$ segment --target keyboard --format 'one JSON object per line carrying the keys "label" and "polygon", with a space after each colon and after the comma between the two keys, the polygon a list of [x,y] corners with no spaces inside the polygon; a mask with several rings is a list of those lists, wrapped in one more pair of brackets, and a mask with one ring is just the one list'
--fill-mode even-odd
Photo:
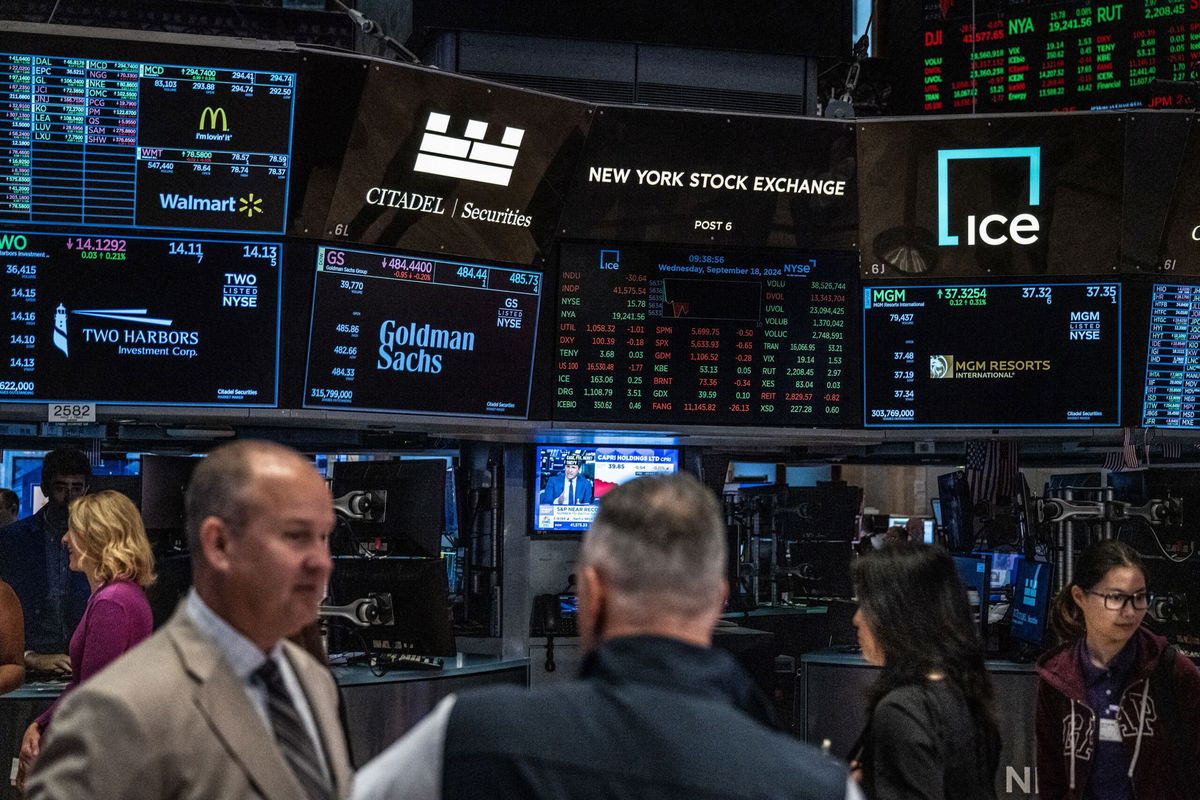
{"label": "keyboard", "polygon": [[443,670],[444,660],[440,657],[425,656],[406,653],[385,653],[372,657],[372,666],[385,669],[412,670]]}

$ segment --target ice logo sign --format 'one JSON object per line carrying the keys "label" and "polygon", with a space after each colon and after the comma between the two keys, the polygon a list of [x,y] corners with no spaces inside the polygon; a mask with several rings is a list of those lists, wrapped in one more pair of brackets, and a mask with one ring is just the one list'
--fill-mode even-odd
{"label": "ice logo sign", "polygon": [[430,112],[414,166],[413,171],[502,186],[508,186],[525,131],[519,128],[504,127],[499,144],[485,142],[489,127],[487,122],[468,119],[463,136],[449,135],[451,116],[437,112]]}
{"label": "ice logo sign", "polygon": [[54,324],[53,343],[65,355],[69,357],[68,341],[67,336],[67,311],[61,302],[56,308]]}
{"label": "ice logo sign", "polygon": [[[939,150],[937,156],[938,245],[943,246],[954,246],[960,243],[959,235],[950,233],[950,215],[949,178],[950,162],[960,160],[1021,159],[1028,161],[1029,206],[1040,205],[1040,174],[1041,158],[1040,147],[1010,147],[1006,148],[976,148]],[[989,246],[1002,245],[1010,240],[1019,245],[1028,245],[1037,241],[1040,222],[1032,213],[1021,213],[1009,218],[1002,213],[990,213],[978,220],[974,214],[966,215],[967,245],[983,244]]]}

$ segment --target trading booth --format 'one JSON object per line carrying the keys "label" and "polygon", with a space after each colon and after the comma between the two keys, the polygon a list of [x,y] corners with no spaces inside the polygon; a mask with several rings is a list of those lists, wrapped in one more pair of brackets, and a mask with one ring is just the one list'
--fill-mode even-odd
{"label": "trading booth", "polygon": [[[721,495],[728,526],[730,606],[715,638],[747,667],[796,735],[843,750],[858,736],[863,688],[875,675],[854,647],[849,566],[866,541],[901,525],[955,553],[1007,717],[999,797],[1033,798],[1032,659],[1045,643],[1047,605],[1087,542],[1117,535],[1146,556],[1158,599],[1147,620],[1193,658],[1200,655],[1197,531],[1200,497],[1194,430],[1200,422],[1200,216],[1191,176],[1200,163],[1192,110],[1059,103],[1053,75],[1019,69],[1010,48],[965,67],[951,40],[964,3],[925,3],[925,49],[902,63],[924,66],[926,116],[854,119],[685,109],[579,100],[382,58],[289,43],[11,23],[0,27],[0,411],[5,478],[21,487],[23,515],[33,509],[32,452],[77,443],[94,456],[97,487],[121,489],[141,506],[162,576],[151,598],[160,623],[189,585],[181,494],[197,458],[226,437],[273,438],[311,454],[331,485],[339,524],[319,637],[344,696],[353,755],[359,765],[404,733],[445,695],[471,686],[565,680],[580,660],[574,568],[581,538],[606,491],[638,476],[690,470]],[[37,679],[4,699],[0,743],[15,756],[22,729],[62,688]],[[972,22],[976,45],[1004,32],[1028,50],[1027,26],[1078,29],[1040,11]],[[1063,113],[1020,104],[1018,82]],[[1197,53],[1194,12],[1174,35]],[[957,114],[987,102],[1006,115]],[[1049,55],[1040,72],[1068,69]]]}

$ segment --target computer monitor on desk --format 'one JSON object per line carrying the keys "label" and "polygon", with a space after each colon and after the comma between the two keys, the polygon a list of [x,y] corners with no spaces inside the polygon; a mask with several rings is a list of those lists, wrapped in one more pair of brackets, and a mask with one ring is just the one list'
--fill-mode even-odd
{"label": "computer monitor on desk", "polygon": [[1042,649],[1052,591],[1052,568],[1050,564],[1023,558],[1018,565],[1015,578],[1010,635],[1013,641],[1014,658],[1032,659]]}
{"label": "computer monitor on desk", "polygon": [[953,557],[957,570],[966,590],[973,615],[978,624],[981,645],[987,646],[988,604],[991,591],[991,554],[954,555]]}

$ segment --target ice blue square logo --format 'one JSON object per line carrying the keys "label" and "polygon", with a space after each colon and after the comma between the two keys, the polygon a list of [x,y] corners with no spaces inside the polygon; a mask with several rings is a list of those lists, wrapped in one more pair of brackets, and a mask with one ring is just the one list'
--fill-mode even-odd
{"label": "ice blue square logo", "polygon": [[[937,157],[938,238],[939,246],[954,246],[960,243],[959,235],[950,233],[949,208],[949,171],[951,162],[960,160],[1001,159],[1028,159],[1029,205],[1036,206],[1040,204],[1040,147],[1010,147],[1006,148],[976,148],[939,150]],[[1029,244],[1037,240],[1038,220],[1030,214],[1018,214],[1010,221],[1003,214],[989,214],[976,224],[974,215],[968,215],[968,244],[975,244],[977,239],[987,245],[1003,244],[1011,239],[1018,244]],[[1007,233],[996,234],[997,223],[1008,223]]]}

